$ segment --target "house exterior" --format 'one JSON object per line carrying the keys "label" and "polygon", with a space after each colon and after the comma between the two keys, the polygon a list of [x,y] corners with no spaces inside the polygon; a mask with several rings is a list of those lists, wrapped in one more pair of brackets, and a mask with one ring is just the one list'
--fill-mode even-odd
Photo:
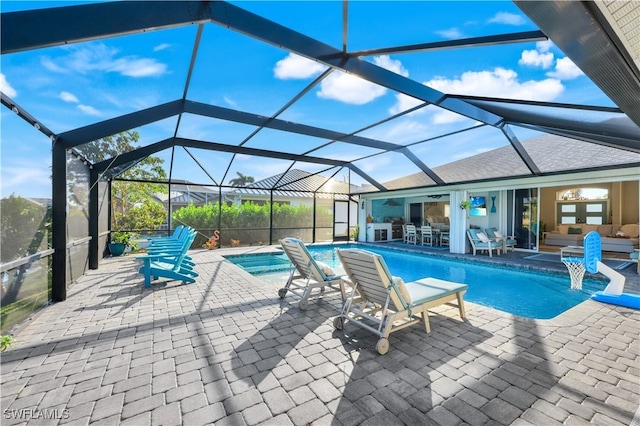
{"label": "house exterior", "polygon": [[[517,237],[519,249],[538,251],[547,233],[558,232],[561,224],[638,224],[640,213],[639,201],[640,197],[640,154],[597,144],[549,134],[523,141],[522,145],[540,171],[537,177],[527,177],[530,173],[514,148],[509,145],[435,167],[431,169],[446,182],[446,186],[437,187],[425,173],[419,172],[384,183],[385,187],[395,189],[392,193],[379,194],[371,193],[360,194],[365,206],[359,216],[359,223],[365,223],[367,216],[380,217],[380,212],[375,207],[391,196],[403,201],[405,222],[421,225],[429,215],[445,215],[451,222],[452,241],[450,251],[460,253],[469,251],[464,231],[469,227],[495,227]],[[485,200],[486,206],[482,215],[469,215],[458,207],[461,202],[472,198]],[[599,199],[567,199],[566,194],[595,188],[602,190],[606,197]],[[421,188],[400,189],[417,184],[425,185]],[[558,173],[568,169],[576,169],[575,173]],[[461,184],[455,183],[472,179],[476,182]],[[614,164],[619,165],[618,169],[604,169]],[[372,188],[361,188],[366,191]]]}

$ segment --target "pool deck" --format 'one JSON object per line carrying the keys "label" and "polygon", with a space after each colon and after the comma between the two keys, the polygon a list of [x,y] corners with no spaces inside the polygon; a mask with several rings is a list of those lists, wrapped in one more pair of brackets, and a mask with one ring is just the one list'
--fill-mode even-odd
{"label": "pool deck", "polygon": [[[587,300],[550,321],[526,319],[467,302],[467,320],[461,321],[455,307],[444,306],[431,310],[431,333],[427,335],[419,325],[391,334],[389,353],[381,357],[375,350],[376,337],[348,323],[343,331],[335,331],[331,323],[341,307],[339,295],[311,301],[307,310],[299,311],[295,298],[278,299],[277,287],[250,275],[223,259],[222,254],[270,251],[273,247],[212,250],[192,252],[200,276],[195,284],[161,282],[145,290],[133,256],[104,259],[98,270],[90,271],[69,289],[69,300],[49,306],[37,314],[16,333],[16,345],[1,356],[2,424],[199,425],[291,425],[406,425],[581,424],[629,425],[637,416],[640,399],[640,311]],[[515,252],[490,259],[486,256],[455,255],[466,259],[563,271],[563,264],[526,259],[531,255]],[[640,279],[632,266],[623,271],[628,278],[627,291],[638,292]],[[48,415],[61,419],[42,419]]]}

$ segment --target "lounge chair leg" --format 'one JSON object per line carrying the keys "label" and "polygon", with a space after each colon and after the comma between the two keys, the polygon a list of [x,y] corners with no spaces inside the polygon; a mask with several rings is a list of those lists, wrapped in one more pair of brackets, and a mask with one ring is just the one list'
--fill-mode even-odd
{"label": "lounge chair leg", "polygon": [[422,318],[424,325],[426,333],[430,333],[430,322],[429,317],[428,310],[426,310],[422,312]]}
{"label": "lounge chair leg", "polygon": [[466,314],[463,297],[463,294],[459,293],[456,294],[457,297],[459,308],[461,318],[464,319],[466,318]]}

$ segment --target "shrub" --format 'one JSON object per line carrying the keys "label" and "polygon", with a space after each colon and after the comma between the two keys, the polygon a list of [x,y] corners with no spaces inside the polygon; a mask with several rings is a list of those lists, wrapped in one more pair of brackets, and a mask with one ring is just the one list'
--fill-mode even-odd
{"label": "shrub", "polygon": [[[272,210],[269,202],[262,205],[251,202],[247,202],[243,204],[220,204],[216,202],[197,206],[192,203],[174,212],[172,218],[174,223],[191,226],[200,232],[192,247],[201,247],[218,227],[219,222],[221,234],[220,242],[240,241],[242,245],[260,245],[269,241],[270,214],[273,210],[273,228],[313,228],[313,207],[306,205],[293,206],[283,203],[274,203]],[[317,221],[332,223],[332,215],[322,207],[318,208]],[[220,214],[220,222],[217,221]]]}

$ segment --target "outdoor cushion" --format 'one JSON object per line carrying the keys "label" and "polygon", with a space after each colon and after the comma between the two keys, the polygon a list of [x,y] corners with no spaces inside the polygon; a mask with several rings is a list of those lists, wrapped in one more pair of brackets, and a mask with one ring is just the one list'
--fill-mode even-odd
{"label": "outdoor cushion", "polygon": [[445,281],[434,278],[424,278],[419,280],[407,283],[405,283],[406,290],[409,294],[413,303],[417,304],[426,302],[446,295],[453,294],[467,288],[466,284],[457,283]]}
{"label": "outdoor cushion", "polygon": [[405,302],[409,305],[412,303],[412,299],[410,295],[402,278],[401,277],[393,276],[392,279],[393,281],[396,285],[398,290]]}
{"label": "outdoor cushion", "polygon": [[482,232],[479,232],[476,234],[479,240],[485,243],[491,242],[490,241],[490,240],[486,234]]}
{"label": "outdoor cushion", "polygon": [[327,264],[321,261],[315,261],[318,266],[327,277],[330,277],[336,275],[333,269]]}
{"label": "outdoor cushion", "polygon": [[620,229],[623,233],[631,238],[638,238],[639,236],[639,225],[637,224],[625,224],[627,225],[623,225]]}
{"label": "outdoor cushion", "polygon": [[578,227],[569,227],[568,230],[568,234],[582,234],[582,228]]}

